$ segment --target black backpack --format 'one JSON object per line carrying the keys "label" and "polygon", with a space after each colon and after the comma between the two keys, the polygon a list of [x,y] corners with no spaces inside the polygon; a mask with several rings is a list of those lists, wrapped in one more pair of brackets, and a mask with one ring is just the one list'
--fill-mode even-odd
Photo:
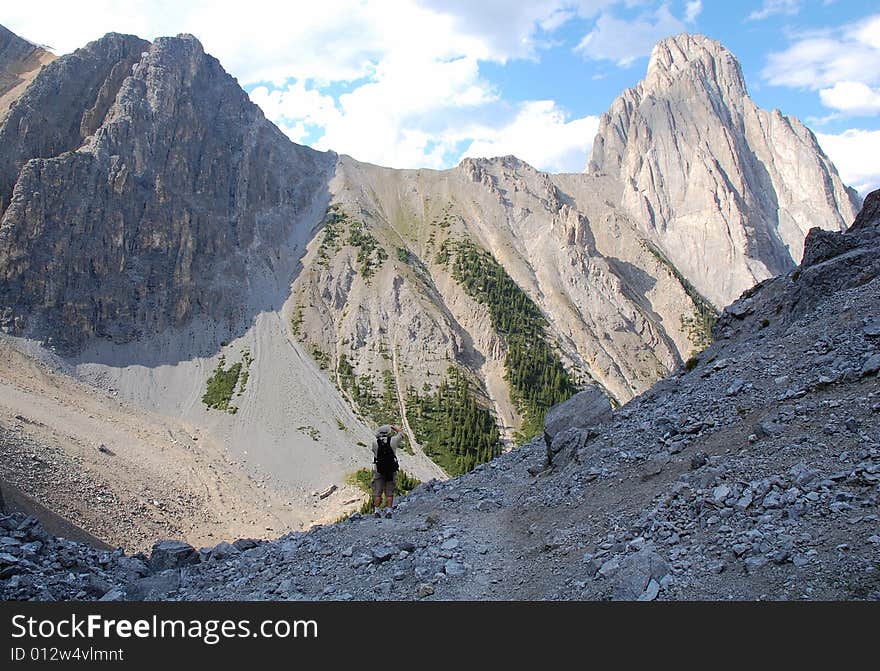
{"label": "black backpack", "polygon": [[387,479],[392,479],[399,467],[397,459],[391,444],[390,436],[383,434],[376,437],[378,447],[375,462],[377,472],[383,477]]}

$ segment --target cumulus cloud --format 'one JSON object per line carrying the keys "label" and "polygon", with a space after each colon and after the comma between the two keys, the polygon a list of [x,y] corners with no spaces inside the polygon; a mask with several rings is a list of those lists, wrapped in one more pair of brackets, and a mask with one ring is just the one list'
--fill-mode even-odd
{"label": "cumulus cloud", "polygon": [[801,4],[800,0],[765,0],[761,8],[750,13],[748,19],[753,21],[762,20],[774,15],[795,15],[799,13]]}
{"label": "cumulus cloud", "polygon": [[317,136],[311,144],[319,149],[332,149],[353,155],[361,160],[399,167],[443,167],[450,159],[449,154],[463,137],[455,129],[464,127],[469,112],[495,102],[499,98],[491,84],[481,79],[476,60],[466,57],[443,61],[403,55],[399,58],[386,58],[378,66],[371,80],[335,98],[300,81],[290,83],[281,89],[258,86],[251,91],[250,98],[295,141],[301,141],[310,134]]}
{"label": "cumulus cloud", "polygon": [[769,55],[761,76],[770,84],[812,89],[830,88],[841,82],[860,82],[868,85],[880,83],[880,15],[875,15],[861,22],[826,31],[803,34],[797,37],[787,49]]}
{"label": "cumulus cloud", "polygon": [[466,34],[456,28],[454,15],[425,8],[413,0],[402,0],[392,3],[375,0],[323,0],[319,3],[279,3],[272,0],[251,0],[244,6],[237,0],[196,0],[185,3],[168,0],[92,0],[88,13],[67,0],[41,0],[39,12],[31,2],[4,7],[4,26],[35,41],[50,45],[58,54],[67,53],[110,31],[134,33],[148,39],[185,32],[198,36],[208,52],[217,57],[228,71],[244,83],[263,82],[283,83],[290,78],[306,78],[326,82],[354,80],[369,76],[386,54],[414,48],[438,58],[464,52],[482,60],[502,60],[511,55],[478,35]]}
{"label": "cumulus cloud", "polygon": [[824,134],[820,133],[816,135],[821,147],[837,167],[843,181],[854,188],[864,197],[867,193],[880,187],[880,164],[875,157],[880,156],[880,131],[872,131],[851,129],[839,134]]}
{"label": "cumulus cloud", "polygon": [[597,21],[594,28],[578,44],[575,51],[592,60],[609,60],[620,66],[628,66],[637,59],[649,55],[656,42],[665,37],[685,31],[685,26],[683,22],[671,14],[667,5],[663,4],[655,11],[633,20],[622,20],[607,12],[603,13]]}
{"label": "cumulus cloud", "polygon": [[506,125],[500,128],[470,129],[477,137],[463,153],[462,157],[492,157],[513,154],[541,170],[552,172],[579,172],[583,170],[599,125],[599,117],[593,116],[572,119],[551,100],[525,102],[514,118]]}
{"label": "cumulus cloud", "polygon": [[874,90],[862,82],[843,81],[836,83],[833,87],[820,90],[819,94],[823,104],[827,107],[838,110],[849,115],[871,115],[880,114],[880,91]]}
{"label": "cumulus cloud", "polygon": [[461,34],[476,37],[485,42],[488,52],[494,60],[503,62],[511,58],[534,58],[542,43],[541,32],[550,33],[575,17],[590,18],[603,8],[616,4],[618,0],[438,0],[419,0],[420,5],[452,18],[454,29]]}

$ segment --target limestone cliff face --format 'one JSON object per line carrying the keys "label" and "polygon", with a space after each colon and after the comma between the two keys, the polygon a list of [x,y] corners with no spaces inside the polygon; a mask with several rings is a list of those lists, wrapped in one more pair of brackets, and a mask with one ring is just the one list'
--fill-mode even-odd
{"label": "limestone cliff face", "polygon": [[294,220],[323,191],[329,157],[291,143],[267,120],[236,83],[193,37],[161,38],[151,44],[130,36],[110,35],[46,67],[11,111],[0,132],[6,190],[14,179],[15,187],[0,224],[0,326],[15,334],[48,335],[57,346],[76,351],[92,336],[125,342],[188,323],[195,315],[234,325],[243,323],[248,309],[248,278],[273,264]]}
{"label": "limestone cliff face", "polygon": [[6,114],[12,104],[24,91],[43,66],[51,62],[55,58],[52,53],[19,37],[4,27],[0,25],[0,120]]}
{"label": "limestone cliff face", "polygon": [[612,176],[622,184],[619,206],[637,220],[641,228],[704,295],[721,308],[758,281],[791,269],[802,257],[804,236],[813,226],[842,231],[858,212],[859,198],[853,190],[847,188],[809,130],[796,119],[759,109],[748,95],[739,63],[721,44],[699,35],[681,35],[661,41],[653,50],[645,81],[623,93],[603,116],[587,168],[588,173]]}
{"label": "limestone cliff face", "polygon": [[125,77],[131,74],[132,66],[149,47],[149,43],[134,36],[110,34],[67,56],[56,60],[44,68],[11,108],[0,129],[0,142],[4,148],[0,155],[0,213],[9,206],[14,185],[24,164],[33,158],[50,158],[79,148],[103,120]]}

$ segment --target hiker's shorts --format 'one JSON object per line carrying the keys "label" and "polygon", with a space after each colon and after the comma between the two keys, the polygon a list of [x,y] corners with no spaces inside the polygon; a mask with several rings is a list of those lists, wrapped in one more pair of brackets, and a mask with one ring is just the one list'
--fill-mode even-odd
{"label": "hiker's shorts", "polygon": [[396,486],[397,472],[395,472],[393,477],[389,479],[384,477],[377,472],[374,471],[372,482],[372,491],[374,497],[379,496],[384,492],[386,497],[390,497],[394,496]]}

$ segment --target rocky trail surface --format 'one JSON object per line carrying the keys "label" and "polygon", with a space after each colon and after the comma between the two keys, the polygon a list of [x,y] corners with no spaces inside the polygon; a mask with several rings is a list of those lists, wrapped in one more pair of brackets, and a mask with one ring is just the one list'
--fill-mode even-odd
{"label": "rocky trail surface", "polygon": [[399,503],[391,520],[354,515],[344,522],[288,534],[272,541],[241,540],[198,550],[178,541],[157,542],[149,557],[97,550],[49,536],[31,519],[15,514],[0,521],[0,593],[4,599],[334,600],[413,599],[623,599],[627,600],[734,599],[880,599],[880,192],[873,193],[846,234],[810,231],[802,265],[749,291],[725,311],[715,328],[715,342],[687,365],[592,427],[578,422],[516,449],[457,479],[426,482]]}

